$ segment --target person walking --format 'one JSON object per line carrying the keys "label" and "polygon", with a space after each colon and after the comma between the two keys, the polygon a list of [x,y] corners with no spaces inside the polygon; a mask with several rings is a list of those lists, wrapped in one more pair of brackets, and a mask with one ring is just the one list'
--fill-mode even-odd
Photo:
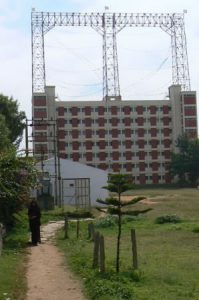
{"label": "person walking", "polygon": [[38,242],[40,242],[40,221],[41,215],[40,208],[36,200],[32,200],[29,205],[28,210],[29,223],[31,234],[31,241],[33,246],[37,246]]}

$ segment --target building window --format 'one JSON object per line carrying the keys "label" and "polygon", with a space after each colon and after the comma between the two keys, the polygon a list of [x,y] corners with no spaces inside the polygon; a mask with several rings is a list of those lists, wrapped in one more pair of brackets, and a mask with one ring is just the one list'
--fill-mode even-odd
{"label": "building window", "polygon": [[41,136],[39,137],[43,136],[46,136],[47,134],[47,132],[35,132],[34,135],[37,136]]}
{"label": "building window", "polygon": [[46,108],[36,108],[35,106],[34,111],[37,112],[46,112]]}

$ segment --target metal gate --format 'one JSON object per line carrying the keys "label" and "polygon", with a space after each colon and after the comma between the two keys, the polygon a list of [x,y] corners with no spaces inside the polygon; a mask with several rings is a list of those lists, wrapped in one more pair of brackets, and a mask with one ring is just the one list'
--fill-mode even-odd
{"label": "metal gate", "polygon": [[91,205],[90,196],[90,178],[63,178],[62,181],[62,199],[63,205],[72,205],[76,207],[77,208],[90,209]]}

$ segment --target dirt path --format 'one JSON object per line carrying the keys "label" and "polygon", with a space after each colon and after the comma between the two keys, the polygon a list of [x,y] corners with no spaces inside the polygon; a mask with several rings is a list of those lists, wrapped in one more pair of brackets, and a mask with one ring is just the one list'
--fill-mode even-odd
{"label": "dirt path", "polygon": [[53,245],[52,238],[57,229],[64,225],[62,221],[60,222],[56,222],[50,223],[42,227],[41,234],[41,239],[42,243],[38,246],[30,248],[30,255],[28,264],[27,277],[28,287],[27,300],[85,300],[81,290],[80,283],[76,280],[68,269],[64,265],[62,253]]}

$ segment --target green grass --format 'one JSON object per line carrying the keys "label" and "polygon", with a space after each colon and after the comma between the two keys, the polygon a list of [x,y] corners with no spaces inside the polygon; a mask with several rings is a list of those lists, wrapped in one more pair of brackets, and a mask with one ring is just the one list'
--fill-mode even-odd
{"label": "green grass", "polygon": [[[76,226],[74,222],[69,224],[69,239],[63,240],[64,232],[59,232],[56,242],[65,253],[67,262],[75,273],[79,275],[82,280],[85,290],[88,299],[103,300],[120,300],[124,299],[149,300],[199,300],[199,273],[198,269],[199,261],[198,251],[199,229],[199,191],[195,189],[171,189],[140,189],[132,191],[131,195],[143,195],[148,197],[156,204],[138,204],[133,208],[150,207],[154,209],[145,215],[128,222],[124,222],[122,230],[121,264],[120,274],[115,274],[116,239],[117,229],[116,225],[109,227],[100,227],[96,229],[105,235],[106,266],[106,274],[100,274],[98,270],[92,268],[93,243],[87,239],[87,222],[80,222],[80,238],[76,240]],[[27,211],[20,217],[17,227],[7,236],[3,254],[0,258],[0,299],[24,300],[27,287],[25,278],[27,254],[28,228]],[[133,271],[131,250],[130,233],[131,227],[136,229],[139,271]],[[52,220],[63,219],[63,209],[57,209],[53,211],[42,212],[42,224]],[[182,222],[175,224],[170,223],[160,224],[155,223],[156,218],[167,215],[177,215]]]}
{"label": "green grass", "polygon": [[25,299],[26,285],[25,273],[26,271],[27,246],[28,238],[28,231],[27,218],[25,214],[21,214],[18,218],[18,221],[16,226],[7,236],[5,240],[3,249],[2,256],[0,256],[0,299],[3,300],[9,299],[12,300],[21,300]]}
{"label": "green grass", "polygon": [[[57,238],[57,242],[66,255],[66,259],[73,271],[77,273],[82,279],[88,299],[103,300],[109,299],[118,300],[126,299],[147,300],[180,300],[199,299],[199,273],[198,269],[199,261],[198,249],[199,231],[199,221],[198,217],[199,207],[199,191],[195,189],[174,189],[140,190],[133,191],[132,195],[143,195],[148,197],[156,204],[137,204],[135,208],[146,207],[154,208],[144,216],[132,221],[123,223],[122,236],[120,275],[115,274],[115,262],[117,226],[105,227],[97,227],[99,231],[104,234],[105,240],[106,264],[106,273],[102,275],[98,270],[92,270],[92,263],[93,243],[87,239],[87,226],[86,222],[82,222],[80,226],[80,236],[78,242],[76,238],[75,224],[70,224],[69,233],[69,239],[63,240],[64,233],[60,232]],[[139,271],[133,271],[131,250],[130,232],[131,227],[136,229],[138,255]],[[175,224],[171,223],[159,224],[155,223],[156,218],[164,215],[175,215],[179,217],[182,222]]]}
{"label": "green grass", "polygon": [[59,208],[57,207],[53,210],[45,211],[41,211],[41,223],[44,224],[48,223],[50,221],[54,221],[63,220],[64,218],[64,213],[62,208]]}

